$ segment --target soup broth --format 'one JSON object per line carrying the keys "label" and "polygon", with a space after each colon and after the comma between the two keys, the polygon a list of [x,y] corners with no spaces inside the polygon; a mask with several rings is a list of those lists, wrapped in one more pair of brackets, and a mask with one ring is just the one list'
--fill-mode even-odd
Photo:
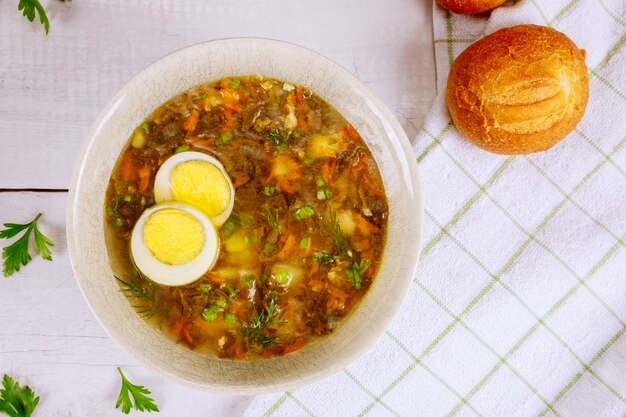
{"label": "soup broth", "polygon": [[[172,98],[147,117],[132,134],[111,175],[105,201],[105,224],[110,255],[128,265],[128,270],[116,275],[120,288],[140,315],[166,336],[196,351],[231,359],[255,359],[287,354],[298,350],[333,331],[364,296],[376,276],[385,244],[388,208],[381,176],[372,154],[358,132],[330,105],[305,87],[262,76],[242,76],[227,78],[199,85]],[[219,253],[212,267],[197,280],[183,286],[168,286],[155,283],[134,259],[130,244],[133,229],[145,210],[155,205],[155,176],[168,158],[187,152],[199,152],[213,157],[221,164],[234,189],[232,212],[221,224],[216,223]]]}

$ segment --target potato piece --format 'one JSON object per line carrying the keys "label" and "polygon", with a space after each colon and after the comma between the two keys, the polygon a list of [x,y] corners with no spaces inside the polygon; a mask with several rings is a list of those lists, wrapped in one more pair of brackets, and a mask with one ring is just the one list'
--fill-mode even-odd
{"label": "potato piece", "polygon": [[298,267],[292,265],[279,263],[274,265],[271,270],[271,281],[276,284],[283,287],[293,286],[302,280],[304,276],[304,271],[302,268]]}
{"label": "potato piece", "polygon": [[313,159],[326,158],[324,157],[336,158],[338,153],[342,150],[342,145],[338,137],[334,137],[322,135],[314,135],[311,139],[308,146],[307,152],[309,157]]}
{"label": "potato piece", "polygon": [[337,220],[345,236],[351,236],[354,234],[356,226],[356,222],[354,221],[352,212],[348,210],[344,210],[337,212]]}
{"label": "potato piece", "polygon": [[235,232],[232,236],[225,241],[225,248],[227,252],[232,253],[237,253],[242,252],[246,250],[248,246],[246,239],[243,233],[239,232]]}

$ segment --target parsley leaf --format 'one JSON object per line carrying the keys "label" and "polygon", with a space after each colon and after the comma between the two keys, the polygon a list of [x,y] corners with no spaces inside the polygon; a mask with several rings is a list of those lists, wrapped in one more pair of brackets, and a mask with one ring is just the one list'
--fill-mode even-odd
{"label": "parsley leaf", "polygon": [[10,417],[30,417],[39,402],[39,397],[35,397],[35,394],[29,386],[22,387],[8,375],[4,374],[2,381],[2,389],[0,389],[0,412],[6,414]]}
{"label": "parsley leaf", "polygon": [[18,6],[18,10],[21,11],[23,10],[23,15],[31,22],[33,22],[35,18],[35,11],[39,14],[40,23],[44,25],[46,36],[49,30],[49,21],[46,14],[45,10],[41,4],[38,0],[20,0]]}
{"label": "parsley leaf", "polygon": [[147,395],[152,393],[142,386],[134,385],[128,381],[119,366],[117,369],[121,376],[122,380],[122,387],[116,404],[116,408],[121,407],[122,412],[128,415],[133,405],[130,395],[133,399],[135,409],[141,411],[146,411],[150,412],[152,411],[159,412],[158,406],[155,404],[153,399],[147,396]]}
{"label": "parsley leaf", "polygon": [[0,239],[10,239],[25,230],[24,234],[12,244],[3,248],[2,255],[3,261],[3,272],[6,277],[10,276],[15,272],[19,271],[21,265],[25,265],[32,259],[28,249],[30,233],[34,231],[34,237],[36,253],[42,256],[44,260],[52,261],[52,255],[49,248],[55,244],[47,237],[41,233],[37,227],[37,222],[42,214],[39,213],[34,220],[26,224],[4,223],[5,230],[0,230]]}

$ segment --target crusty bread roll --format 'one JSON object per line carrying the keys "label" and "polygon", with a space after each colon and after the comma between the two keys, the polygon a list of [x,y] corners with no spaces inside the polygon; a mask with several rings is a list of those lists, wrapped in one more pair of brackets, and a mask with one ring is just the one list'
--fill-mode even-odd
{"label": "crusty bread roll", "polygon": [[436,0],[440,6],[453,12],[460,14],[477,14],[494,8],[506,2],[508,0]]}
{"label": "crusty bread roll", "polygon": [[462,52],[452,65],[447,84],[447,101],[450,114],[455,125],[463,136],[478,146],[491,152],[502,154],[524,154],[546,150],[563,138],[574,128],[583,116],[588,99],[588,81],[584,50],[579,49],[567,36],[551,28],[533,25],[522,25],[500,30],[476,42]]}

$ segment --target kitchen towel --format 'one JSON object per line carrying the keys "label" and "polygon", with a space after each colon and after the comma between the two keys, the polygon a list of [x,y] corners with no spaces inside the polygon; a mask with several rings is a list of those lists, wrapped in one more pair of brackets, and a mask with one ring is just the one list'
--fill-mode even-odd
{"label": "kitchen towel", "polygon": [[[522,0],[510,2],[488,14],[476,16],[453,15],[434,4],[434,44],[437,68],[438,97],[413,147],[422,176],[425,209],[422,253],[416,276],[399,314],[381,339],[366,355],[340,372],[321,381],[286,392],[255,397],[244,416],[471,416],[498,417],[531,416],[595,417],[624,416],[626,412],[626,162],[626,4],[624,0]],[[548,151],[527,156],[498,156],[482,151],[463,139],[451,123],[444,97],[448,71],[455,57],[474,41],[500,28],[529,23],[548,25],[564,33],[586,51],[591,96],[583,120],[568,137]]]}

